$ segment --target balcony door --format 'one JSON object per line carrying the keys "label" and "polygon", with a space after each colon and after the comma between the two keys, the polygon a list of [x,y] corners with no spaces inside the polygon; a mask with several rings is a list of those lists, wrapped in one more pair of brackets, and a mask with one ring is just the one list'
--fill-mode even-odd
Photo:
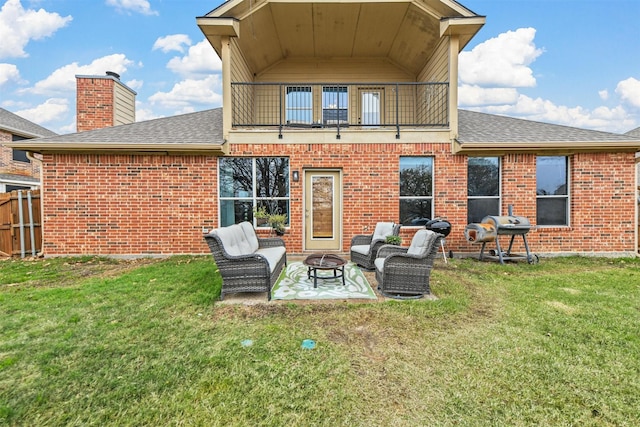
{"label": "balcony door", "polygon": [[342,202],[341,175],[339,170],[306,170],[305,175],[305,219],[304,223],[305,231],[305,250],[341,250],[342,216]]}
{"label": "balcony door", "polygon": [[360,96],[360,116],[359,123],[363,126],[378,126],[382,124],[382,112],[383,88],[360,88],[359,92]]}

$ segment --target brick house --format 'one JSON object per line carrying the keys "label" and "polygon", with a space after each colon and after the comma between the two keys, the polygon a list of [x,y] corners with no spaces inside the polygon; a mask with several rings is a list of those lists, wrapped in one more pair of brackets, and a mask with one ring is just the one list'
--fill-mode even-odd
{"label": "brick house", "polygon": [[[203,230],[250,219],[264,233],[252,215],[259,206],[288,215],[286,239],[288,253],[323,251],[348,252],[352,235],[370,232],[377,221],[401,222],[406,245],[421,218],[444,217],[453,224],[446,246],[455,253],[475,253],[480,249],[464,239],[464,226],[487,215],[502,215],[512,205],[515,214],[529,218],[534,228],[528,233],[529,246],[538,254],[572,254],[633,255],[637,252],[636,157],[640,140],[633,136],[586,130],[461,110],[457,109],[457,56],[486,20],[453,0],[385,2],[369,0],[330,3],[305,0],[253,4],[248,0],[230,0],[196,21],[222,61],[223,108],[30,141],[12,142],[13,147],[43,154],[44,225],[44,253],[49,256],[82,254],[147,255],[209,252],[202,238]],[[91,118],[78,111],[78,128]],[[79,90],[78,107],[84,102]]]}
{"label": "brick house", "polygon": [[0,193],[16,190],[38,189],[40,185],[40,163],[37,158],[35,162],[28,156],[26,151],[9,147],[5,144],[12,142],[57,135],[55,133],[0,107]]}

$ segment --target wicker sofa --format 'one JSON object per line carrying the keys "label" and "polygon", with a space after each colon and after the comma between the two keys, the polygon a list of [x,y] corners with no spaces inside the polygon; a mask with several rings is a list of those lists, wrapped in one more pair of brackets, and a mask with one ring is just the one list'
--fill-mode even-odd
{"label": "wicker sofa", "polygon": [[376,257],[378,249],[385,244],[385,240],[387,236],[392,235],[399,236],[400,224],[396,224],[391,222],[378,222],[373,233],[366,235],[363,234],[354,236],[351,241],[350,252],[350,257],[351,261],[363,268],[369,270],[374,270],[374,261]]}
{"label": "wicker sofa", "polygon": [[271,300],[271,289],[286,264],[286,251],[284,240],[278,237],[266,238],[258,237],[251,223],[247,222],[214,229],[204,237],[221,274],[223,281],[220,299],[223,299],[225,294],[243,292],[267,292],[267,299]]}
{"label": "wicker sofa", "polygon": [[440,245],[441,240],[444,236],[431,230],[421,229],[416,232],[409,247],[402,247],[391,245],[383,245],[378,251],[377,257],[374,262],[376,271],[376,278],[379,290],[384,296],[401,299],[418,298],[430,293],[430,276]]}

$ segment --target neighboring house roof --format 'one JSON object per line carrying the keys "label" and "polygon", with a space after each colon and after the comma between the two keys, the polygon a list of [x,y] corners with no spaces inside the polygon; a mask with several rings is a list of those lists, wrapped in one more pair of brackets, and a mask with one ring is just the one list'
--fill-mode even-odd
{"label": "neighboring house roof", "polygon": [[640,139],[632,136],[540,122],[465,110],[459,110],[459,122],[456,152],[484,152],[493,151],[513,152],[522,151],[538,151],[546,149],[582,151],[635,151],[640,149]]}
{"label": "neighboring house roof", "polygon": [[0,108],[0,129],[19,136],[27,138],[32,138],[47,137],[57,135],[56,133],[49,130],[2,108]]}
{"label": "neighboring house roof", "polygon": [[209,110],[109,127],[88,131],[25,141],[18,141],[6,144],[10,146],[37,152],[59,152],[80,151],[84,152],[112,150],[116,152],[168,152],[221,154],[225,144],[222,134],[222,108]]}

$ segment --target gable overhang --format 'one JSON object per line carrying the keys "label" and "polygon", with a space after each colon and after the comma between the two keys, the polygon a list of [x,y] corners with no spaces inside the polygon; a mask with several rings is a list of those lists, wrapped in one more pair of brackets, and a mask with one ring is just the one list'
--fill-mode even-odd
{"label": "gable overhang", "polygon": [[598,142],[590,141],[551,142],[460,142],[454,139],[452,146],[452,150],[453,154],[467,155],[502,155],[512,153],[528,153],[547,154],[568,155],[577,153],[594,152],[637,152],[640,148],[640,140],[618,141],[602,141]]}
{"label": "gable overhang", "polygon": [[364,58],[383,58],[416,75],[422,70],[443,38],[456,35],[460,38],[459,49],[463,48],[485,23],[485,17],[476,14],[455,1],[447,0],[272,0],[230,0],[205,16],[196,18],[196,23],[218,55],[222,58],[222,42],[233,37],[250,73],[258,75],[284,60],[300,58],[326,58],[341,59]]}
{"label": "gable overhang", "polygon": [[464,48],[478,32],[486,22],[486,18],[482,16],[474,16],[476,17],[452,18],[445,18],[440,21],[440,36],[458,36],[460,41],[459,44],[459,51],[462,51]]}
{"label": "gable overhang", "polygon": [[89,143],[51,142],[39,144],[36,142],[20,141],[3,143],[7,146],[23,150],[33,153],[46,154],[59,154],[63,153],[72,154],[136,154],[141,155],[145,154],[150,155],[192,155],[221,156],[229,153],[229,143],[217,144],[199,144],[195,143],[185,144],[122,143]]}

